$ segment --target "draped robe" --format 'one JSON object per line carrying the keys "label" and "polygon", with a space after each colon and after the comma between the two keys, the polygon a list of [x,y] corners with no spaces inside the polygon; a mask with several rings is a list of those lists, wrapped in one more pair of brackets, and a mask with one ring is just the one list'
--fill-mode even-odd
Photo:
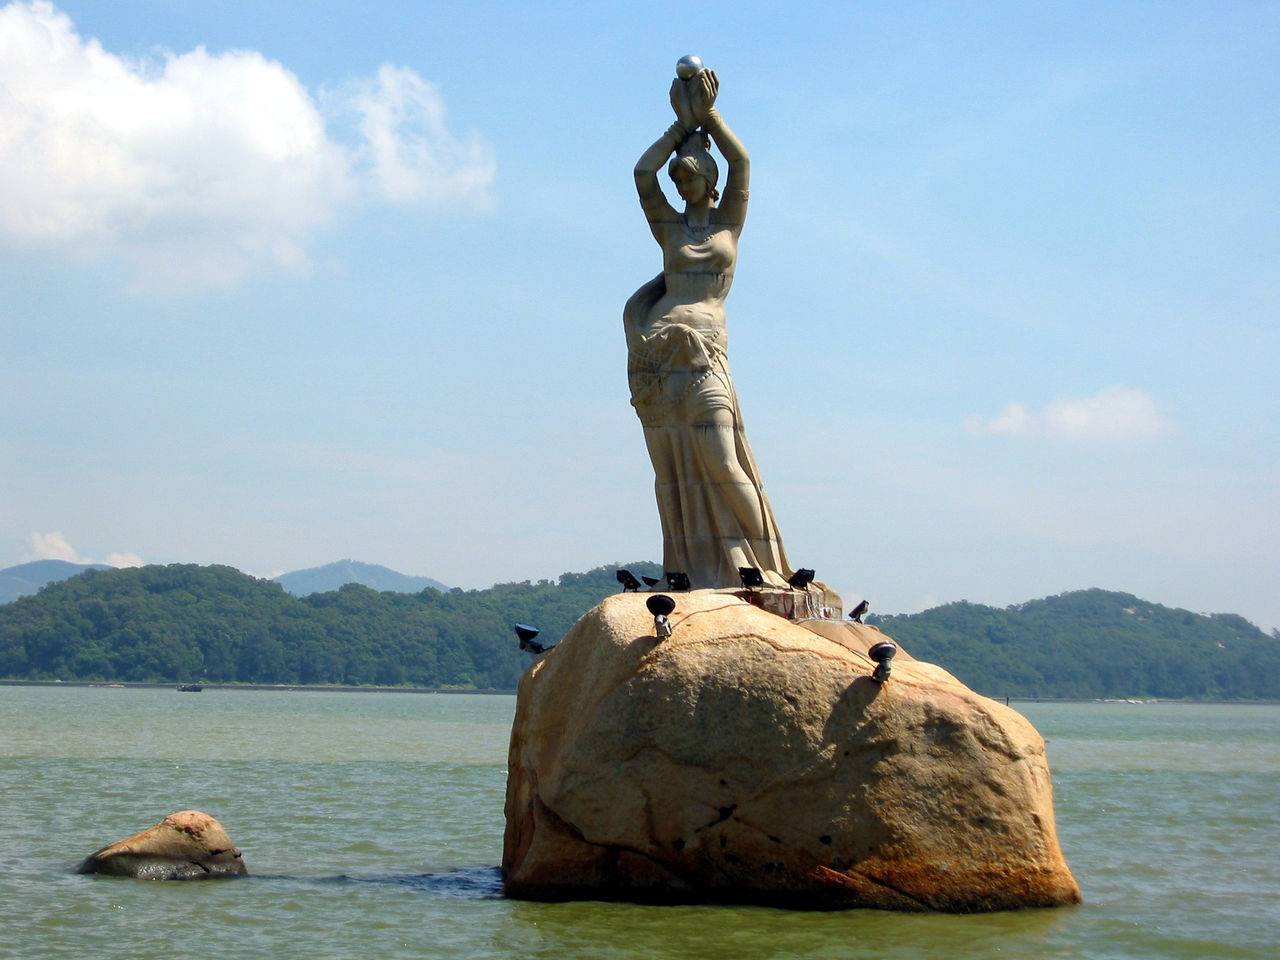
{"label": "draped robe", "polygon": [[[655,487],[662,529],[664,570],[686,572],[694,588],[740,586],[739,567],[757,567],[768,581],[782,586],[792,572],[746,435],[727,357],[727,335],[720,303],[731,282],[737,238],[725,227],[700,238],[680,220],[669,222],[669,230],[683,230],[686,235],[664,244],[666,269],[632,295],[624,310],[631,401],[642,423],[655,473]],[[729,411],[733,436],[732,450],[740,491],[725,491],[724,471],[704,462],[713,446],[699,442],[699,431],[724,428],[711,425],[721,411]],[[673,286],[688,286],[691,279],[706,289],[711,306],[670,292]],[[755,509],[741,509],[747,499]]]}

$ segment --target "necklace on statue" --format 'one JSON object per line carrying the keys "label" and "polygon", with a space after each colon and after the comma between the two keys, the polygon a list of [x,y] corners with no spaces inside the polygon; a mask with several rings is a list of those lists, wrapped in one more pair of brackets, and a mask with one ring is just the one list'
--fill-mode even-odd
{"label": "necklace on statue", "polygon": [[690,222],[687,212],[684,217],[685,226],[688,232],[697,242],[705,241],[717,228],[715,223],[710,220],[703,224],[697,224]]}

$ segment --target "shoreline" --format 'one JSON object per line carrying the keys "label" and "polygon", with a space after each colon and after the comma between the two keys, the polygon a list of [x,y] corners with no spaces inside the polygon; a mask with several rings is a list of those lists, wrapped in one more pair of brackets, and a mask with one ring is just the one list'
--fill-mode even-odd
{"label": "shoreline", "polygon": [[[516,689],[437,688],[404,686],[370,686],[307,684],[234,684],[197,682],[202,691],[236,691],[240,690],[301,692],[316,691],[328,692],[407,693],[477,695],[515,695]],[[35,680],[0,679],[0,686],[77,687],[138,689],[168,689],[177,690],[180,684],[176,682],[135,682]]]}
{"label": "shoreline", "polygon": [[[516,695],[516,689],[439,688],[404,686],[364,686],[317,684],[248,684],[200,683],[201,691],[246,691],[374,693],[404,693],[460,695]],[[1150,698],[1051,698],[987,697],[998,702],[1015,703],[1061,703],[1127,705],[1192,704],[1215,705],[1280,705],[1280,700],[1178,699]],[[126,689],[171,689],[176,691],[179,686],[177,682],[127,682],[0,679],[0,686],[65,687],[84,687]]]}

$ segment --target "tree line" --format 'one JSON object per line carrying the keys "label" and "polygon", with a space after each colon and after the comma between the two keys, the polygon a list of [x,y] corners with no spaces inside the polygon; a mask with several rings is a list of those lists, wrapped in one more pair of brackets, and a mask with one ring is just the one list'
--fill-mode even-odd
{"label": "tree line", "polygon": [[960,601],[912,615],[870,617],[866,619],[900,643],[913,656],[942,666],[974,690],[995,697],[1090,699],[1127,698],[1210,699],[1280,699],[1280,636],[1268,634],[1235,614],[1200,614],[1146,602],[1126,593],[1089,589],[1035,600],[1002,609]]}
{"label": "tree line", "polygon": [[[543,631],[539,639],[555,643],[582,613],[619,588],[613,567],[601,567],[584,574],[566,573],[556,581],[503,583],[481,591],[425,589],[419,593],[378,592],[357,584],[300,598],[288,594],[279,584],[249,576],[229,566],[174,565],[87,572],[43,588],[39,593],[0,606],[0,677],[11,679],[414,686],[442,688],[513,689],[531,658],[518,650],[513,623],[528,623]],[[639,574],[658,575],[657,565],[638,563],[630,567]]]}
{"label": "tree line", "polygon": [[[619,589],[614,565],[535,582],[504,583],[479,591],[425,589],[418,593],[378,592],[357,584],[300,598],[230,567],[174,564],[122,570],[91,570],[0,606],[0,678],[33,680],[368,685],[511,690],[531,659],[518,648],[512,624],[525,622],[542,630],[539,641],[557,642],[583,612]],[[1087,589],[1004,608],[958,602],[913,615],[867,617],[914,656],[942,666],[978,692],[997,697],[1061,698],[1280,699],[1280,639],[1231,614],[1202,615],[1152,604],[1123,593]],[[656,563],[629,564],[636,576],[660,576]]]}

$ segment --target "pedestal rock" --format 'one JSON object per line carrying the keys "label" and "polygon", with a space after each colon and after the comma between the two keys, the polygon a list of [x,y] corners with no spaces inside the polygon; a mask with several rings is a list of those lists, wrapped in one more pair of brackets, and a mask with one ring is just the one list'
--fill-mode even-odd
{"label": "pedestal rock", "polygon": [[1018,712],[971,691],[944,670],[900,652],[884,685],[871,680],[870,645],[886,638],[873,627],[842,621],[793,622],[760,609],[729,592],[699,591],[677,595],[671,637],[659,640],[643,594],[617,594],[587,613],[558,645],[536,661],[521,680],[510,748],[503,867],[506,894],[531,899],[618,898],[635,900],[760,902],[803,907],[973,911],[1079,903],[1079,890],[1058,847],[1043,739]]}

